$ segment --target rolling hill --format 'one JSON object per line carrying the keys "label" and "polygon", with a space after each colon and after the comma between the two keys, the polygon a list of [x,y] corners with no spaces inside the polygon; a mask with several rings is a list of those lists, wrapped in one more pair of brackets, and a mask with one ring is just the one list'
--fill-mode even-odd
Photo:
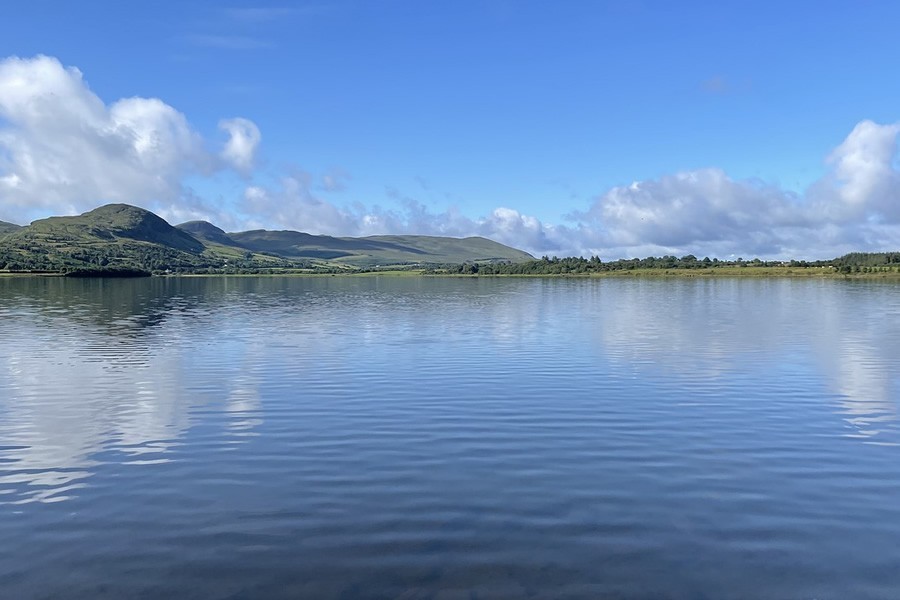
{"label": "rolling hill", "polygon": [[[384,235],[357,238],[358,242],[364,243],[372,248],[368,254],[383,264],[389,264],[396,261],[455,263],[474,262],[511,262],[515,263],[533,260],[533,256],[527,253],[483,237],[452,238],[448,237],[413,235]],[[410,250],[414,255],[407,259],[403,255]]]}
{"label": "rolling hill", "polygon": [[225,231],[214,225],[206,221],[201,221],[197,220],[184,223],[177,225],[176,228],[186,232],[198,240],[211,244],[217,244],[223,246],[230,246],[235,247],[239,245],[227,235]]}
{"label": "rolling hill", "polygon": [[509,261],[516,262],[533,259],[530,254],[484,238],[475,237],[465,238],[389,235],[358,238],[312,235],[295,231],[275,231],[258,230],[227,234],[242,247],[255,252],[270,252],[288,258],[303,258],[327,260],[358,266],[405,264],[425,264],[458,263],[470,261]]}
{"label": "rolling hill", "polygon": [[316,235],[290,230],[257,230],[227,233],[206,221],[193,221],[176,226],[206,243],[243,249],[252,252],[273,255],[293,260],[311,260],[328,261],[355,266],[411,264],[431,264],[504,261],[519,262],[534,259],[530,254],[481,237],[457,238],[430,236],[410,236],[388,235],[357,238]]}
{"label": "rolling hill", "polygon": [[78,241],[97,239],[111,242],[118,240],[131,240],[161,245],[184,252],[199,253],[205,248],[200,241],[181,230],[174,227],[150,211],[125,204],[108,204],[78,216],[64,217],[53,217],[35,221],[28,227],[23,229],[21,233],[46,239],[60,239]]}
{"label": "rolling hill", "polygon": [[3,221],[0,221],[0,239],[7,235],[16,231],[21,228],[21,226],[11,223]]}
{"label": "rolling hill", "polygon": [[294,231],[269,231],[263,230],[229,233],[206,221],[194,221],[173,226],[150,211],[125,204],[109,204],[78,216],[52,217],[39,220],[26,227],[0,223],[0,269],[12,270],[71,271],[127,270],[191,272],[254,271],[262,269],[346,269],[355,267],[472,262],[519,262],[533,259],[529,254],[481,237],[457,238],[426,236],[377,236],[361,238],[321,236]]}
{"label": "rolling hill", "polygon": [[257,252],[269,252],[288,258],[301,258],[327,260],[357,266],[408,264],[431,264],[504,261],[518,262],[534,259],[530,254],[481,237],[457,238],[430,236],[410,236],[388,235],[357,238],[321,236],[293,231],[277,231],[255,230],[246,232],[228,233],[229,237],[242,247]]}
{"label": "rolling hill", "polygon": [[28,226],[17,229],[0,239],[0,268],[19,270],[61,271],[133,269],[150,271],[154,270],[177,269],[191,270],[211,267],[221,262],[217,257],[208,255],[204,244],[192,236],[173,227],[152,212],[125,204],[114,204],[104,206],[78,216],[49,218],[36,221]]}

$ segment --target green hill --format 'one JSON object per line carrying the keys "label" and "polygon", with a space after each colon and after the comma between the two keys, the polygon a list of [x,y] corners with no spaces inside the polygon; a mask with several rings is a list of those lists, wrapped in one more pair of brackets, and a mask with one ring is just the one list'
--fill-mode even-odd
{"label": "green hill", "polygon": [[53,217],[39,220],[24,228],[2,222],[0,242],[0,269],[67,272],[128,271],[173,271],[180,272],[213,271],[243,272],[264,269],[305,268],[346,269],[357,266],[475,262],[524,261],[533,258],[526,253],[480,237],[462,239],[430,236],[377,236],[361,238],[321,236],[294,231],[270,231],[262,230],[228,233],[206,221],[193,221],[174,227],[150,211],[125,204],[109,204],[77,216]]}
{"label": "green hill", "polygon": [[293,231],[277,231],[255,230],[246,232],[228,233],[229,237],[241,246],[253,251],[273,253],[288,258],[299,258],[329,260],[350,265],[363,266],[402,264],[431,264],[458,263],[470,261],[507,261],[518,262],[534,259],[530,254],[481,237],[457,238],[433,236],[407,236],[389,235],[358,238],[344,237],[320,236]]}
{"label": "green hill", "polygon": [[1,238],[8,234],[16,231],[21,228],[21,226],[11,223],[3,221],[0,221],[0,238]]}
{"label": "green hill", "polygon": [[71,271],[184,270],[189,271],[216,267],[224,263],[221,258],[207,251],[203,243],[185,232],[174,228],[161,218],[147,210],[123,204],[114,204],[104,206],[78,216],[53,217],[36,221],[29,226],[20,228],[0,239],[0,267],[12,270]]}
{"label": "green hill", "polygon": [[100,240],[111,242],[118,240],[131,240],[161,245],[184,252],[199,253],[204,250],[203,244],[191,235],[172,226],[155,214],[144,209],[124,204],[109,204],[78,216],[66,217],[52,217],[34,222],[26,229],[30,234],[47,238],[59,238],[77,242],[81,240],[94,242]]}
{"label": "green hill", "polygon": [[253,231],[230,233],[230,237],[243,247],[258,252],[268,252],[291,258],[314,258],[327,260],[338,259],[350,259],[372,255],[387,248],[405,254],[403,258],[392,262],[406,262],[411,255],[423,254],[418,249],[407,247],[399,247],[381,242],[370,242],[362,238],[343,238],[315,235],[293,231],[279,231],[253,230]]}
{"label": "green hill", "polygon": [[[534,260],[533,256],[525,252],[482,237],[455,238],[435,236],[407,235],[383,235],[355,239],[358,243],[367,243],[371,249],[367,253],[375,261],[382,264],[390,264],[394,262],[446,263],[481,262],[520,262]],[[406,255],[411,249],[412,255]]]}
{"label": "green hill", "polygon": [[239,246],[239,244],[229,237],[225,231],[214,225],[206,221],[198,221],[187,222],[174,226],[178,229],[186,232],[198,240],[205,242],[226,246]]}

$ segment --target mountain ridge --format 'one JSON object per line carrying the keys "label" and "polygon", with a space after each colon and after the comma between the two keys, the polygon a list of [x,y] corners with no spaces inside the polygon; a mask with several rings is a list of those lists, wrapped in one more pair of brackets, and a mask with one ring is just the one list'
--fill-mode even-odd
{"label": "mountain ridge", "polygon": [[7,229],[0,228],[0,269],[13,270],[72,271],[106,269],[133,269],[158,272],[213,272],[230,271],[251,272],[263,269],[301,269],[340,270],[397,265],[429,265],[466,262],[520,262],[534,259],[530,254],[485,238],[457,238],[434,236],[372,236],[359,238],[316,235],[292,230],[228,232],[207,221],[191,221],[174,226],[149,210],[126,204],[107,204],[76,216],[56,216],[38,220],[25,227],[12,225]]}

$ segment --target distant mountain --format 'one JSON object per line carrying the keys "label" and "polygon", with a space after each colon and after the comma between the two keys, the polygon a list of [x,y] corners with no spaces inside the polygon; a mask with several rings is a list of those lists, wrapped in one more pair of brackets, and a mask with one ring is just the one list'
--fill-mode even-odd
{"label": "distant mountain", "polygon": [[201,241],[226,246],[239,246],[225,231],[206,221],[198,220],[183,223],[175,226],[178,229],[186,232],[195,238]]}
{"label": "distant mountain", "polygon": [[378,236],[359,238],[322,236],[293,231],[270,231],[262,230],[228,233],[206,221],[193,221],[174,227],[150,211],[125,204],[109,204],[78,216],[46,218],[25,227],[0,222],[0,269],[95,272],[99,270],[130,270],[187,272],[256,271],[261,269],[288,268],[346,269],[356,266],[477,262],[519,262],[533,259],[531,255],[481,237],[457,238],[426,236]]}
{"label": "distant mountain", "polygon": [[[432,263],[497,262],[511,262],[516,263],[533,260],[533,256],[528,253],[499,243],[483,237],[452,238],[448,237],[412,235],[383,235],[357,238],[357,242],[382,246],[379,250],[370,252],[382,262],[389,264],[396,260],[411,260],[415,262]],[[407,248],[415,254],[408,259],[400,258]]]}
{"label": "distant mountain", "polygon": [[301,258],[329,260],[359,266],[402,264],[426,264],[459,263],[470,261],[507,261],[518,262],[534,259],[530,254],[481,237],[457,238],[433,236],[405,236],[389,235],[358,238],[322,236],[292,231],[253,230],[245,232],[229,233],[229,237],[242,247],[252,251],[273,253],[288,258]]}

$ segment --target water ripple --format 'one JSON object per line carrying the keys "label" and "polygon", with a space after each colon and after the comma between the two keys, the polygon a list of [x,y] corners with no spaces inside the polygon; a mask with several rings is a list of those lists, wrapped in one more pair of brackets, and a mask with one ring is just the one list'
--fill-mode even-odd
{"label": "water ripple", "polygon": [[0,541],[0,589],[13,598],[259,598],[518,597],[625,598],[894,598],[900,586],[900,507],[898,404],[900,391],[900,287],[875,283],[778,280],[603,280],[364,278],[333,277],[100,280],[0,279]]}

